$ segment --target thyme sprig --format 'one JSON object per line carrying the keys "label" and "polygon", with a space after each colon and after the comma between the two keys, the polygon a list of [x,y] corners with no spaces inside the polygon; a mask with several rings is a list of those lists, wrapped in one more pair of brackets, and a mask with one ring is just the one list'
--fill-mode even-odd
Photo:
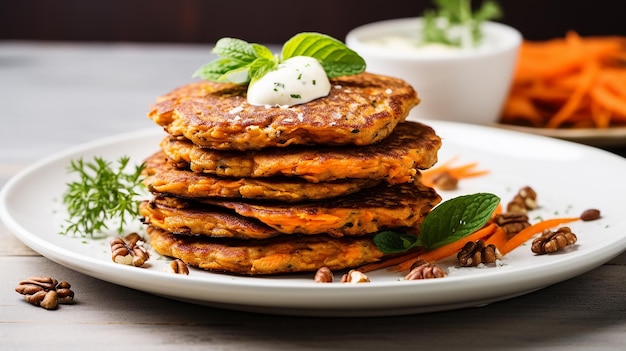
{"label": "thyme sprig", "polygon": [[119,220],[117,232],[121,233],[126,222],[139,216],[139,190],[142,186],[142,173],[145,167],[144,163],[129,171],[125,170],[129,165],[130,157],[124,156],[118,160],[118,166],[115,170],[111,163],[100,157],[94,157],[93,162],[87,162],[82,159],[72,160],[68,169],[68,173],[78,173],[78,180],[67,183],[68,188],[63,195],[63,203],[67,208],[69,218],[62,234],[74,233],[83,236],[93,236],[106,230],[112,220]]}

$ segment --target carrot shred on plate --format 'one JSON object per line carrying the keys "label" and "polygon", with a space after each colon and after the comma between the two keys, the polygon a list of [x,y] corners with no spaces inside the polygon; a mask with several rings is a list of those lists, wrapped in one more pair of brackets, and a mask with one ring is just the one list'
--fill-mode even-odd
{"label": "carrot shred on plate", "polygon": [[508,240],[508,235],[506,231],[505,231],[503,227],[497,227],[493,234],[488,237],[485,241],[485,245],[488,245],[493,244],[500,252],[501,254],[501,250],[505,245]]}
{"label": "carrot shred on plate", "polygon": [[493,234],[497,227],[495,223],[489,223],[480,229],[468,235],[463,238],[439,247],[429,251],[424,252],[414,257],[397,264],[394,270],[399,271],[404,271],[409,270],[414,263],[420,260],[424,260],[428,262],[434,262],[454,255],[469,241],[474,241],[482,239]]}
{"label": "carrot shred on plate", "polygon": [[504,256],[536,235],[542,233],[544,230],[553,228],[557,226],[579,220],[581,217],[564,217],[562,218],[552,218],[540,221],[525,228],[507,240],[502,247],[498,248],[501,254]]}
{"label": "carrot shred on plate", "polygon": [[490,172],[486,170],[475,170],[479,163],[473,162],[456,166],[452,165],[458,160],[458,156],[456,156],[439,165],[423,171],[421,173],[421,183],[430,187],[435,187],[435,180],[440,176],[447,173],[447,175],[457,179],[457,180],[486,175]]}
{"label": "carrot shred on plate", "polygon": [[500,119],[501,123],[546,128],[607,128],[617,126],[626,126],[626,36],[612,36],[582,37],[574,31],[568,31],[564,37],[543,41],[524,41],[520,48],[517,65],[512,86]]}
{"label": "carrot shred on plate", "polygon": [[366,264],[358,268],[359,271],[365,273],[376,270],[390,267],[411,259],[415,258],[424,253],[424,249],[421,249],[416,251],[412,251],[387,259],[377,262]]}

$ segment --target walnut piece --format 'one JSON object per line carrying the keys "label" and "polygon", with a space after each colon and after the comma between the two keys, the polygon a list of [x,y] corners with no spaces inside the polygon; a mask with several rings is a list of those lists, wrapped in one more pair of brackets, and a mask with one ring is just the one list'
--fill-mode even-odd
{"label": "walnut piece", "polygon": [[320,267],[316,272],[315,276],[314,277],[315,282],[324,283],[329,283],[333,282],[333,274],[331,270],[328,267],[324,266],[325,267]]}
{"label": "walnut piece", "polygon": [[552,253],[563,249],[567,246],[575,244],[577,240],[576,236],[569,227],[560,227],[555,232],[548,229],[543,231],[540,237],[538,237],[532,242],[531,247],[532,252],[540,255]]}
{"label": "walnut piece", "polygon": [[507,235],[511,236],[518,233],[518,232],[531,225],[529,219],[527,215],[523,213],[509,212],[505,212],[494,216],[494,220],[495,224],[503,228],[507,234]]}
{"label": "walnut piece", "polygon": [[171,261],[168,267],[169,267],[168,271],[175,274],[179,274],[188,275],[189,273],[189,269],[186,263],[179,259],[174,259],[176,260]]}
{"label": "walnut piece", "polygon": [[403,278],[406,280],[416,280],[436,278],[442,278],[446,276],[446,274],[438,265],[430,263],[424,260],[417,260],[411,267],[408,274]]}
{"label": "walnut piece", "polygon": [[479,240],[475,241],[471,241],[467,242],[457,255],[460,266],[464,267],[477,266],[482,263],[484,264],[493,263],[502,257],[494,244],[486,245],[483,240]]}
{"label": "walnut piece", "polygon": [[131,265],[138,267],[141,267],[149,258],[149,253],[142,245],[143,241],[137,233],[131,233],[123,239],[118,237],[112,239],[110,243],[113,261],[120,264]]}
{"label": "walnut piece", "polygon": [[363,272],[356,270],[350,270],[350,271],[342,276],[341,282],[344,283],[365,283],[370,282],[369,278]]}
{"label": "walnut piece", "polygon": [[26,301],[34,305],[42,307],[46,309],[56,309],[59,303],[64,304],[73,303],[74,293],[71,289],[71,285],[64,281],[60,282],[50,277],[36,276],[20,281],[15,290],[24,296]]}
{"label": "walnut piece", "polygon": [[507,208],[506,212],[521,213],[526,213],[530,210],[538,208],[537,195],[535,191],[529,186],[524,186],[526,187],[521,188],[511,201],[507,204]]}

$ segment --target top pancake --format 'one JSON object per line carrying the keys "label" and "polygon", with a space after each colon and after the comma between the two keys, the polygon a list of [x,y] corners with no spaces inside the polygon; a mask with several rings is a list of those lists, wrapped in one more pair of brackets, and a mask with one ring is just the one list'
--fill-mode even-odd
{"label": "top pancake", "polygon": [[391,133],[398,123],[404,121],[410,110],[420,102],[416,92],[408,83],[400,79],[368,73],[331,79],[332,88],[328,96],[303,104],[287,107],[254,106],[248,103],[246,97],[247,85],[202,81],[188,84],[158,98],[156,103],[152,105],[148,116],[173,136],[183,136],[202,147],[224,150],[250,150],[299,144],[310,145],[368,145],[384,139]]}
{"label": "top pancake", "polygon": [[161,143],[162,149],[172,161],[194,171],[221,176],[261,178],[280,176],[301,177],[313,183],[349,178],[370,179],[383,179],[392,184],[411,182],[419,175],[418,170],[429,168],[437,162],[437,152],[441,146],[441,140],[431,127],[415,122],[406,121],[397,125],[392,134],[383,140],[375,144],[363,146],[295,146],[287,148],[270,148],[245,152],[228,150],[216,150],[198,147],[184,138],[166,137]]}

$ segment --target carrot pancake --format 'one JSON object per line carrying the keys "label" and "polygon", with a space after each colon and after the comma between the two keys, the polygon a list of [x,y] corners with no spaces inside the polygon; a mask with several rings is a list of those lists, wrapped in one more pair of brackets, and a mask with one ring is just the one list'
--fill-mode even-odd
{"label": "carrot pancake", "polygon": [[390,183],[404,183],[412,181],[419,175],[419,170],[429,168],[437,162],[437,153],[441,145],[441,140],[431,127],[415,122],[405,122],[397,125],[392,134],[378,143],[365,146],[343,146],[339,147],[319,146],[294,146],[287,148],[273,148],[245,152],[202,148],[183,138],[167,137],[160,144],[162,149],[172,161],[183,166],[188,166],[193,171],[232,177],[253,177],[293,176],[305,178],[308,182],[321,182],[347,178],[355,178],[384,179]]}
{"label": "carrot pancake", "polygon": [[328,182],[310,183],[303,179],[282,177],[278,178],[255,179],[251,178],[228,178],[207,174],[203,174],[176,168],[173,163],[167,161],[167,157],[161,150],[146,159],[146,163],[144,184],[153,192],[191,198],[219,197],[276,200],[287,202],[296,202],[308,200],[317,200],[349,194],[377,185],[381,181],[374,179],[353,179]]}
{"label": "carrot pancake", "polygon": [[416,92],[408,83],[400,79],[368,73],[331,79],[331,90],[328,96],[302,104],[286,107],[255,106],[248,103],[246,96],[247,86],[209,81],[194,82],[176,89],[160,98],[151,107],[147,116],[173,136],[183,136],[202,147],[226,150],[250,150],[299,144],[314,145],[367,145],[382,140],[390,134],[398,123],[404,121],[411,109],[420,102]]}
{"label": "carrot pancake", "polygon": [[218,207],[212,208],[195,203],[170,197],[156,197],[150,201],[144,201],[139,205],[139,210],[143,223],[151,225],[176,234],[195,235],[202,235],[214,237],[249,239],[264,239],[282,234],[281,233],[255,219],[241,216]]}
{"label": "carrot pancake", "polygon": [[243,216],[257,219],[261,222],[283,233],[296,234],[320,234],[324,233],[335,236],[354,236],[370,234],[383,230],[402,227],[418,227],[433,207],[440,202],[441,198],[434,189],[416,182],[393,185],[383,183],[373,188],[346,196],[334,198],[323,201],[313,201],[304,203],[288,204],[279,202],[237,201],[214,199],[201,200],[203,203],[219,206],[230,209]]}
{"label": "carrot pancake", "polygon": [[370,237],[352,238],[334,238],[322,235],[293,238],[283,236],[262,240],[222,240],[203,237],[176,235],[152,226],[147,226],[147,232],[150,243],[156,252],[162,255],[180,259],[191,266],[207,270],[225,272],[246,275],[264,275],[301,272],[312,272],[325,265],[332,270],[340,270],[355,267],[378,260],[383,257],[383,253],[375,246]]}

